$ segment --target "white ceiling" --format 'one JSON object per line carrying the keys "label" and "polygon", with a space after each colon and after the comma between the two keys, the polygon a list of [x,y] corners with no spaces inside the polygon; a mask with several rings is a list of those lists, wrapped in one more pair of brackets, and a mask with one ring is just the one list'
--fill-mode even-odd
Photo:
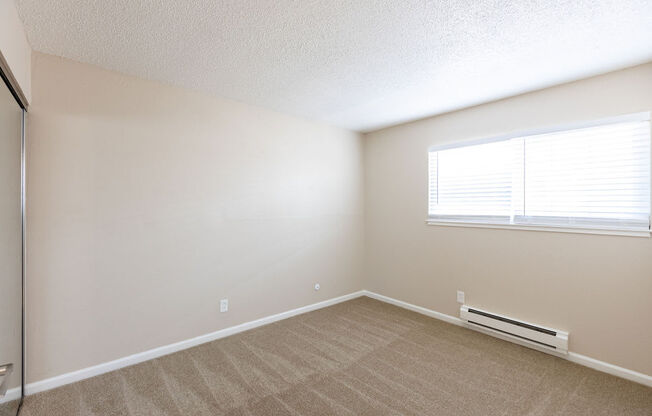
{"label": "white ceiling", "polygon": [[15,0],[33,49],[129,74],[182,86],[355,130],[367,131],[613,70],[652,60],[652,0],[639,0],[229,0]]}

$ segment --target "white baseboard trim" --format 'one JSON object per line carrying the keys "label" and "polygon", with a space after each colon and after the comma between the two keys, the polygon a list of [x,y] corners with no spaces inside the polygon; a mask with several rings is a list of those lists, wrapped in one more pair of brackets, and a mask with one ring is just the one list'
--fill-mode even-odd
{"label": "white baseboard trim", "polygon": [[[460,318],[442,313],[366,290],[363,290],[262,318],[193,338],[153,349],[90,367],[31,383],[25,385],[25,394],[30,395],[119,369],[202,344],[305,313],[363,296],[365,296],[459,326],[468,327]],[[566,355],[557,356],[587,367],[648,386],[652,388],[652,376],[627,369],[582,355],[570,352]],[[20,397],[20,388],[9,389],[6,396],[0,402],[8,401]]]}
{"label": "white baseboard trim", "polygon": [[625,379],[651,387],[652,387],[652,376],[624,368],[586,356],[573,352],[569,352],[565,358],[572,362]]}
{"label": "white baseboard trim", "polygon": [[459,326],[463,326],[464,322],[460,318],[445,314],[409,303],[392,298],[369,291],[364,290],[364,295],[393,305],[419,313],[431,317]]}
{"label": "white baseboard trim", "polygon": [[[631,370],[573,352],[568,351],[568,354],[556,354],[544,349],[539,350],[584,366],[641,384],[652,387],[652,376]],[[518,342],[518,340],[505,337],[500,334],[473,328],[465,324],[462,319],[392,298],[369,291],[365,290],[363,295],[400,307],[406,309],[431,317],[456,325],[461,326],[503,339],[531,348],[534,346],[524,343]]]}
{"label": "white baseboard trim", "polygon": [[558,356],[563,358],[564,354],[558,354],[546,348],[540,348],[535,345],[519,340],[518,338],[487,329],[469,325],[463,320],[457,317],[445,314],[409,303],[392,298],[369,291],[365,291],[365,295],[372,298],[409,310],[440,320],[478,332],[518,344],[527,347],[541,351],[549,354]]}
{"label": "white baseboard trim", "polygon": [[21,397],[21,389],[20,387],[16,387],[14,388],[8,389],[3,397],[0,397],[0,404],[1,404],[15,400],[20,399]]}
{"label": "white baseboard trim", "polygon": [[25,386],[25,395],[31,395],[122,368],[156,358],[245,331],[295,316],[366,295],[364,290],[345,295],[269,316],[227,328],[186,340],[149,350],[111,361],[35,382],[30,383]]}

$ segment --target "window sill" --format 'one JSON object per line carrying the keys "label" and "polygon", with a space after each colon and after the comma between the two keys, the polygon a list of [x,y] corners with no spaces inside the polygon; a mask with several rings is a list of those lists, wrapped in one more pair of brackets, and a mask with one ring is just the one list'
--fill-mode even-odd
{"label": "window sill", "polygon": [[613,229],[590,229],[584,228],[562,227],[540,226],[500,224],[481,223],[453,221],[431,220],[426,220],[427,225],[456,227],[479,228],[515,230],[536,231],[586,234],[609,235],[636,237],[650,237],[650,231],[615,230]]}

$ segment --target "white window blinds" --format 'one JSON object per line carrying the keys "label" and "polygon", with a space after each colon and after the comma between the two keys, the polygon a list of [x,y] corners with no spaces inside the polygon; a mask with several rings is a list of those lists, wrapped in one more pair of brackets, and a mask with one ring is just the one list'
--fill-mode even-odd
{"label": "white window blinds", "polygon": [[443,221],[612,230],[637,231],[648,231],[650,226],[650,125],[649,114],[638,114],[615,121],[594,123],[591,127],[575,128],[547,133],[526,135],[458,147],[432,149],[429,153],[429,220]]}

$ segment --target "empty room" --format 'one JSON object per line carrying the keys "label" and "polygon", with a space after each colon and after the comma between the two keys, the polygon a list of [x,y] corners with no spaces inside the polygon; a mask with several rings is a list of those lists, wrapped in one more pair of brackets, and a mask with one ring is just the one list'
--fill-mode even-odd
{"label": "empty room", "polygon": [[557,416],[652,416],[652,184],[652,2],[648,0],[354,0],[0,0],[0,416],[308,416],[312,415]]}

